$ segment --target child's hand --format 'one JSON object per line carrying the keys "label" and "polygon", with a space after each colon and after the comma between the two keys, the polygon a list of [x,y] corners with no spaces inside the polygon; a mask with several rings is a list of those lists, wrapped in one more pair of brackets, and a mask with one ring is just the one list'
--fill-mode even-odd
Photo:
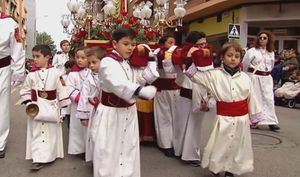
{"label": "child's hand", "polygon": [[193,47],[188,51],[187,56],[187,57],[191,57],[193,52],[197,50],[199,50],[199,48],[195,47]]}
{"label": "child's hand", "polygon": [[83,126],[87,127],[89,122],[89,120],[87,119],[80,119],[82,126]]}

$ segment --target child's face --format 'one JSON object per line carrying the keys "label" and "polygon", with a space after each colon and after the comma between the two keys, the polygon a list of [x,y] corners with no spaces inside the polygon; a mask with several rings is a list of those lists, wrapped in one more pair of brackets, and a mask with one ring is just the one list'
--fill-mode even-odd
{"label": "child's face", "polygon": [[32,51],[32,53],[35,65],[39,68],[44,68],[48,67],[48,62],[50,58],[50,56],[49,55],[45,56],[40,52],[42,51]]}
{"label": "child's face", "polygon": [[64,43],[63,43],[61,47],[61,48],[64,53],[68,53],[70,49],[70,46],[68,42]]}
{"label": "child's face", "polygon": [[238,66],[240,64],[241,58],[241,53],[236,51],[233,47],[230,47],[226,52],[222,58],[223,62],[223,64],[224,64],[230,67],[230,68],[234,68]]}
{"label": "child's face", "polygon": [[100,60],[96,55],[92,55],[88,57],[89,68],[91,69],[93,73],[98,73],[99,71],[100,64]]}
{"label": "child's face", "polygon": [[76,54],[76,59],[75,59],[78,66],[82,68],[87,68],[88,66],[88,60],[83,50],[78,50]]}
{"label": "child's face", "polygon": [[113,41],[113,46],[116,51],[124,58],[128,58],[132,55],[133,51],[136,46],[136,41],[128,37],[125,37],[121,38],[118,42],[114,40]]}
{"label": "child's face", "polygon": [[169,37],[165,43],[164,45],[166,48],[170,48],[171,47],[174,45],[175,45],[175,38],[171,37]]}

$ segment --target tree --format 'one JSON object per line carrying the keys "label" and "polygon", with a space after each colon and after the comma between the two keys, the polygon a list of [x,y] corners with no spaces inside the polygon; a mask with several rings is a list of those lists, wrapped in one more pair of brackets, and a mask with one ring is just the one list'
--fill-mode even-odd
{"label": "tree", "polygon": [[41,32],[43,33],[38,32],[37,35],[36,39],[36,43],[39,45],[40,44],[44,44],[49,46],[51,50],[53,56],[55,54],[57,50],[56,49],[56,45],[55,45],[53,40],[51,36],[52,35],[50,35],[45,32]]}

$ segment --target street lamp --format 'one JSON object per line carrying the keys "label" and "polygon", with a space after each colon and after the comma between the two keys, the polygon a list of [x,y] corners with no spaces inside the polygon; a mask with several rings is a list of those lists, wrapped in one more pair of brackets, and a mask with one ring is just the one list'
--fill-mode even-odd
{"label": "street lamp", "polygon": [[187,0],[176,0],[175,4],[176,6],[174,9],[174,13],[176,21],[171,20],[167,18],[169,10],[168,4],[168,0],[156,0],[157,7],[154,10],[155,14],[154,15],[154,19],[151,25],[149,18],[150,19],[152,13],[151,6],[153,5],[152,2],[148,1],[145,3],[146,2],[141,2],[138,6],[134,7],[133,15],[136,17],[141,18],[142,23],[146,26],[149,26],[153,28],[157,28],[163,33],[164,28],[168,27],[172,28],[176,28],[177,31],[177,27],[181,27],[182,25],[182,20],[186,13],[186,11],[184,7],[187,3]]}

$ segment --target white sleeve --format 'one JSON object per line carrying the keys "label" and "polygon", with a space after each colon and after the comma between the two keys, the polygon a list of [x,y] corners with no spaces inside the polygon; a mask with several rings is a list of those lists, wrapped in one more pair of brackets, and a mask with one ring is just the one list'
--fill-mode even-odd
{"label": "white sleeve", "polygon": [[[15,31],[13,31],[10,35],[10,47],[11,51],[10,55],[12,59],[11,69],[12,71],[12,81],[15,82],[20,82],[24,81],[25,75],[25,50],[23,46],[23,43],[19,42],[16,40]],[[16,29],[18,27],[16,23],[14,21],[14,29]]]}
{"label": "white sleeve", "polygon": [[124,78],[125,73],[118,61],[115,60],[108,57],[106,57],[101,60],[99,72],[100,80],[103,84],[103,88],[105,88],[105,90],[113,93],[119,97],[127,101],[132,102],[133,97],[135,90],[141,85]]}
{"label": "white sleeve", "polygon": [[26,101],[31,100],[31,92],[33,85],[32,85],[33,83],[31,77],[31,75],[34,73],[29,73],[26,78],[20,90],[20,95],[22,102]]}
{"label": "white sleeve", "polygon": [[253,57],[252,58],[253,53],[252,55],[254,49],[252,48],[247,51],[246,52],[246,53],[243,58],[242,62],[243,66],[243,71],[247,72],[248,69],[250,65],[251,61]]}
{"label": "white sleeve", "polygon": [[75,100],[78,95],[79,93],[80,95],[80,90],[76,88],[76,78],[75,78],[77,73],[76,72],[73,72],[69,73],[69,74],[67,78],[66,83],[67,92],[72,102],[75,102]]}
{"label": "white sleeve", "polygon": [[135,70],[137,77],[137,82],[142,85],[145,85],[146,83],[150,84],[156,80],[159,76],[159,74],[157,70],[157,63],[154,61],[149,61],[147,67],[146,67],[142,69],[135,69]]}
{"label": "white sleeve", "polygon": [[55,66],[57,64],[58,60],[58,55],[56,54],[53,58],[52,62],[52,66]]}
{"label": "white sleeve", "polygon": [[64,107],[69,105],[70,103],[71,105],[71,100],[70,100],[66,85],[65,86],[65,81],[62,76],[58,76],[58,78],[59,78],[57,82],[58,98],[60,105],[60,107]]}
{"label": "white sleeve", "polygon": [[78,104],[76,113],[76,117],[80,119],[89,119],[90,113],[93,108],[93,107],[89,102],[90,95],[92,91],[92,86],[89,81],[88,79],[83,82],[82,87],[80,94],[80,98]]}

